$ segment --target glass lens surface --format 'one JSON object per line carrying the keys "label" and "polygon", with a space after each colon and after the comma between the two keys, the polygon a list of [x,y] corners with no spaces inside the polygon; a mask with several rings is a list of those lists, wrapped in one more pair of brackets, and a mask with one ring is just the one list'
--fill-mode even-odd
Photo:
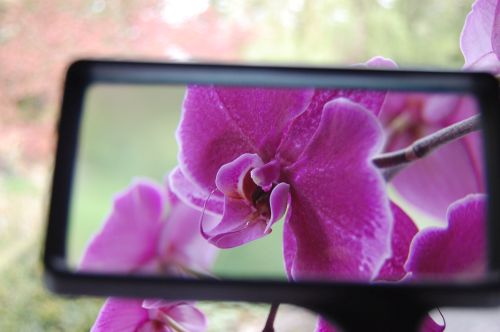
{"label": "glass lens surface", "polygon": [[477,101],[471,96],[462,94],[303,88],[235,87],[204,85],[111,85],[95,84],[88,89],[85,97],[70,210],[68,264],[76,270],[109,273],[166,275],[184,278],[235,278],[289,280],[332,280],[374,282],[467,281],[476,280],[486,275],[486,202],[482,139]]}

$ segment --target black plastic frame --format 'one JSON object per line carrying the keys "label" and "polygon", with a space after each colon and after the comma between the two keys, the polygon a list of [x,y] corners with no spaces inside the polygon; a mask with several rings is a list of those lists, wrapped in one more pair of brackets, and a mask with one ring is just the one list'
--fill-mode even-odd
{"label": "black plastic frame", "polygon": [[[71,271],[66,264],[66,233],[75,159],[83,101],[87,88],[94,83],[125,84],[184,84],[189,83],[233,85],[312,87],[406,90],[428,92],[453,92],[468,93],[477,98],[481,109],[485,140],[488,198],[488,225],[489,263],[491,271],[500,271],[500,110],[498,81],[491,75],[483,73],[371,70],[354,68],[346,69],[197,64],[180,64],[81,60],[71,65],[67,72],[60,118],[58,125],[58,141],[44,254],[45,278],[47,286],[56,293],[155,298],[268,302],[283,302],[309,307],[328,316],[333,312],[337,314],[336,319],[354,329],[361,327],[359,312],[353,315],[349,308],[357,311],[369,308],[374,320],[380,320],[381,307],[391,308],[390,315],[401,321],[394,329],[416,324],[416,320],[429,309],[440,306],[480,306],[500,304],[500,274],[491,274],[489,279],[467,284],[363,284],[334,282],[288,282],[244,280],[192,280],[150,276],[140,276],[106,275]],[[371,327],[376,329],[377,323],[370,323]]]}

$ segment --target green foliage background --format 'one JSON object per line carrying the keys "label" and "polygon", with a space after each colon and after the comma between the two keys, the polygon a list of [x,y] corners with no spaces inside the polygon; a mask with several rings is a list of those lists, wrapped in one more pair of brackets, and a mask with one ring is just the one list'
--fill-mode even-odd
{"label": "green foliage background", "polygon": [[215,6],[232,18],[243,21],[249,20],[259,38],[248,44],[244,51],[244,60],[278,62],[306,62],[314,64],[351,64],[365,61],[374,56],[379,55],[393,59],[401,66],[449,67],[460,68],[463,64],[463,58],[459,49],[459,38],[465,17],[470,8],[472,2],[467,0],[445,1],[421,0],[417,1],[399,0],[359,0],[305,1],[297,0],[272,2],[263,0],[220,1],[214,1]]}

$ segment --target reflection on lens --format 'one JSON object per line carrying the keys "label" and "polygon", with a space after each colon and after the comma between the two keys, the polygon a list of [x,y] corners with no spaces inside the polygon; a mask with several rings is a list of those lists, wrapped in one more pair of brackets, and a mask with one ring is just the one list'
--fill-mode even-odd
{"label": "reflection on lens", "polygon": [[337,280],[381,283],[390,282],[448,281],[468,282],[482,278],[486,272],[486,200],[479,112],[475,99],[467,95],[451,94],[333,89],[234,87],[204,85],[172,86],[95,85],[87,92],[77,163],[70,222],[69,263],[77,269],[102,273],[153,274],[192,278],[251,278],[287,280]]}

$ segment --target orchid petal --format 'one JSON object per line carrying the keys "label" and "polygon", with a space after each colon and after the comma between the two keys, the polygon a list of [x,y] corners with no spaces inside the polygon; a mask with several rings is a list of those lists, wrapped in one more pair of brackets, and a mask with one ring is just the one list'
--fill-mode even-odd
{"label": "orchid petal", "polygon": [[206,233],[204,224],[201,230],[205,238],[219,247],[224,248],[240,245],[254,240],[270,233],[272,225],[283,216],[288,205],[289,185],[281,182],[269,193],[262,196],[256,195],[264,192],[251,179],[251,171],[264,165],[259,155],[246,153],[221,167],[216,176],[216,186],[225,196],[225,202],[223,216],[221,222],[211,230]]}
{"label": "orchid petal", "polygon": [[[500,59],[500,3],[497,1],[494,17],[494,19],[492,31],[492,47],[497,59]],[[500,70],[495,72],[500,73]]]}
{"label": "orchid petal", "polygon": [[[380,112],[386,95],[386,91],[371,91],[351,89],[316,89],[309,105],[305,112],[296,117],[290,124],[284,135],[282,142],[278,148],[280,157],[283,164],[289,164],[294,162],[306,147],[318,128],[325,104],[337,98],[346,98],[363,106],[376,115]],[[373,60],[377,67],[382,64],[377,60]]]}
{"label": "orchid petal", "polygon": [[[473,116],[477,116],[480,112],[477,100],[470,96],[462,96],[453,98],[451,95],[447,97],[439,95],[433,95],[427,99],[424,108],[424,118],[432,124],[437,124],[436,118],[429,114],[448,113],[448,116],[440,118],[440,127],[433,129],[436,130],[448,126],[469,118]],[[467,135],[459,140],[464,146],[466,151],[463,157],[463,163],[471,164],[471,173],[468,175],[475,178],[477,189],[473,191],[484,192],[484,170],[482,169],[483,159],[483,150],[482,135],[479,131]],[[458,179],[462,176],[457,174]]]}
{"label": "orchid petal", "polygon": [[325,105],[320,123],[317,131],[300,157],[294,164],[284,169],[284,180],[290,184],[292,213],[289,224],[295,235],[297,250],[292,269],[293,279],[314,278],[329,278],[353,280],[370,280],[380,268],[384,260],[390,252],[390,234],[392,226],[392,218],[386,193],[385,182],[380,173],[371,162],[373,155],[380,150],[383,140],[383,131],[374,115],[361,106],[343,98],[339,98]]}
{"label": "orchid petal", "polygon": [[144,300],[142,304],[143,308],[148,309],[149,313],[151,319],[164,324],[164,328],[168,328],[172,331],[178,331],[174,326],[170,329],[168,325],[175,324],[181,327],[186,331],[194,332],[205,331],[207,325],[205,316],[199,309],[195,307],[193,301],[168,301],[157,299],[153,299],[149,300]]}
{"label": "orchid petal", "polygon": [[[269,234],[265,232],[266,224],[262,217],[255,217],[252,215],[255,211],[246,200],[227,197],[225,199],[224,214],[219,224],[209,231],[205,231],[201,224],[201,231],[204,237],[211,243],[220,248],[230,248],[239,246]],[[253,218],[258,218],[257,220]]]}
{"label": "orchid petal", "polygon": [[184,175],[179,167],[176,167],[169,175],[169,182],[171,191],[177,196],[195,209],[203,210],[206,213],[217,214],[221,215],[223,212],[223,206],[224,202],[223,195],[218,190],[214,190],[214,192],[210,193],[199,187]]}
{"label": "orchid petal", "polygon": [[279,180],[280,170],[280,166],[278,161],[273,160],[268,163],[264,165],[254,169],[251,172],[251,177],[254,182],[257,186],[260,186],[263,190],[267,192],[271,189],[273,184]]}
{"label": "orchid petal", "polygon": [[[423,106],[422,107],[422,120],[426,123],[432,124],[436,124],[443,123],[443,127],[447,124],[447,120],[455,114],[459,109],[461,105],[460,105],[463,99],[461,96],[453,94],[449,95],[438,94],[424,97],[422,99]],[[472,114],[468,115],[471,116],[478,113],[473,111],[477,108],[472,106]]]}
{"label": "orchid petal", "polygon": [[395,204],[391,202],[391,209],[393,214],[394,222],[391,239],[392,253],[391,257],[387,258],[377,276],[377,280],[390,281],[399,281],[406,275],[406,271],[404,265],[408,257],[411,242],[418,230],[417,228],[409,216],[399,207]]}
{"label": "orchid petal", "polygon": [[130,272],[145,265],[156,257],[157,245],[163,224],[161,218],[164,206],[163,201],[163,192],[162,188],[146,181],[137,181],[115,199],[112,212],[105,221],[99,233],[94,236],[86,250],[80,265],[80,269],[101,272]]}
{"label": "orchid petal", "polygon": [[[413,93],[409,94],[405,92],[390,91],[386,95],[383,105],[378,115],[379,119],[380,119],[389,135],[401,132],[408,123],[415,123],[421,121],[420,108],[426,95],[418,93]],[[388,141],[389,145],[392,142]]]}
{"label": "orchid petal", "polygon": [[315,332],[336,332],[337,330],[331,323],[323,318],[320,317],[317,322],[315,329]]}
{"label": "orchid petal", "polygon": [[500,75],[500,62],[498,57],[495,53],[491,52],[485,54],[478,59],[467,67],[463,68],[464,70],[469,71],[487,71],[496,75]]}
{"label": "orchid petal", "polygon": [[101,309],[97,318],[90,332],[105,332],[112,331],[135,332],[138,328],[149,320],[148,311],[142,307],[142,300],[128,299],[108,298]]}
{"label": "orchid petal", "polygon": [[267,163],[275,153],[285,127],[291,119],[304,110],[310,99],[311,91],[306,89],[247,88],[202,86],[189,86],[184,102],[182,115],[177,134],[180,145],[179,159],[181,168],[184,174],[199,186],[209,191],[213,189],[216,175],[221,166],[232,161],[244,153],[256,153]]}
{"label": "orchid petal", "polygon": [[269,199],[270,203],[271,216],[267,226],[264,231],[266,233],[270,232],[272,225],[282,218],[285,214],[289,203],[289,198],[290,186],[285,183],[279,183],[272,191]]}
{"label": "orchid petal", "polygon": [[418,331],[419,332],[441,332],[445,331],[446,326],[445,324],[441,325],[437,323],[428,315],[426,315]]}
{"label": "orchid petal", "polygon": [[168,197],[170,208],[169,214],[164,221],[164,225],[158,245],[158,256],[162,258],[163,265],[168,265],[170,262],[172,266],[181,266],[189,269],[205,271],[210,270],[212,266],[218,251],[216,247],[206,241],[199,232],[199,225],[201,220],[207,227],[214,227],[221,217],[204,214],[202,219],[202,211],[195,210],[170,193]]}
{"label": "orchid petal", "polygon": [[200,310],[190,303],[184,302],[180,302],[176,304],[169,307],[165,312],[168,316],[187,331],[192,332],[201,332],[206,330],[207,326],[207,321],[204,314]]}
{"label": "orchid petal", "polygon": [[282,133],[289,120],[304,111],[312,96],[313,89],[269,88],[235,88],[231,87],[227,88],[216,87],[217,93],[222,103],[228,110],[232,110],[232,119],[237,122],[242,132],[252,141],[263,160],[270,160],[275,154],[276,149],[281,139]]}
{"label": "orchid petal", "polygon": [[134,332],[177,332],[168,326],[151,320],[145,323],[138,328],[139,329],[134,330]]}
{"label": "orchid petal", "polygon": [[[245,180],[249,172],[254,168],[262,166],[263,163],[259,156],[255,154],[249,154],[247,153],[240,156],[234,160],[222,166],[217,173],[215,181],[218,189],[226,196],[229,196],[235,198],[244,198],[246,193],[244,188],[247,184]],[[245,197],[250,200],[252,197]],[[256,185],[252,183],[254,187]]]}
{"label": "orchid petal", "polygon": [[[432,216],[440,220],[445,220],[446,208],[454,201],[472,192],[477,192],[481,191],[480,182],[477,181],[475,174],[476,172],[469,155],[469,150],[463,141],[456,141],[443,146],[433,153],[421,159],[414,162],[408,167],[402,171],[392,179],[392,183],[395,187],[400,195],[408,202],[417,207],[423,212]],[[454,166],[450,171],[450,165]]]}
{"label": "orchid petal", "polygon": [[292,280],[293,263],[295,259],[297,248],[295,236],[291,227],[290,226],[290,217],[292,214],[292,207],[290,206],[287,214],[286,215],[284,224],[283,229],[283,244],[284,264],[285,270],[289,279]]}
{"label": "orchid petal", "polygon": [[500,61],[500,44],[499,40],[500,22],[500,4],[495,0],[478,0],[473,4],[471,12],[467,16],[461,36],[460,42],[460,46],[465,59],[465,67],[468,67],[476,63],[487,54],[495,53],[496,61]]}
{"label": "orchid petal", "polygon": [[484,275],[486,264],[486,235],[485,230],[486,196],[482,194],[471,194],[451,205],[448,211],[448,226],[444,228],[433,227],[425,229],[416,235],[413,241],[409,257],[405,267],[407,271],[412,272],[412,278],[416,280],[426,279],[447,279],[452,278],[469,280]]}
{"label": "orchid petal", "polygon": [[375,56],[367,61],[366,63],[358,65],[358,66],[367,68],[372,69],[396,69],[399,67],[398,66],[392,59],[383,57],[381,56]]}

